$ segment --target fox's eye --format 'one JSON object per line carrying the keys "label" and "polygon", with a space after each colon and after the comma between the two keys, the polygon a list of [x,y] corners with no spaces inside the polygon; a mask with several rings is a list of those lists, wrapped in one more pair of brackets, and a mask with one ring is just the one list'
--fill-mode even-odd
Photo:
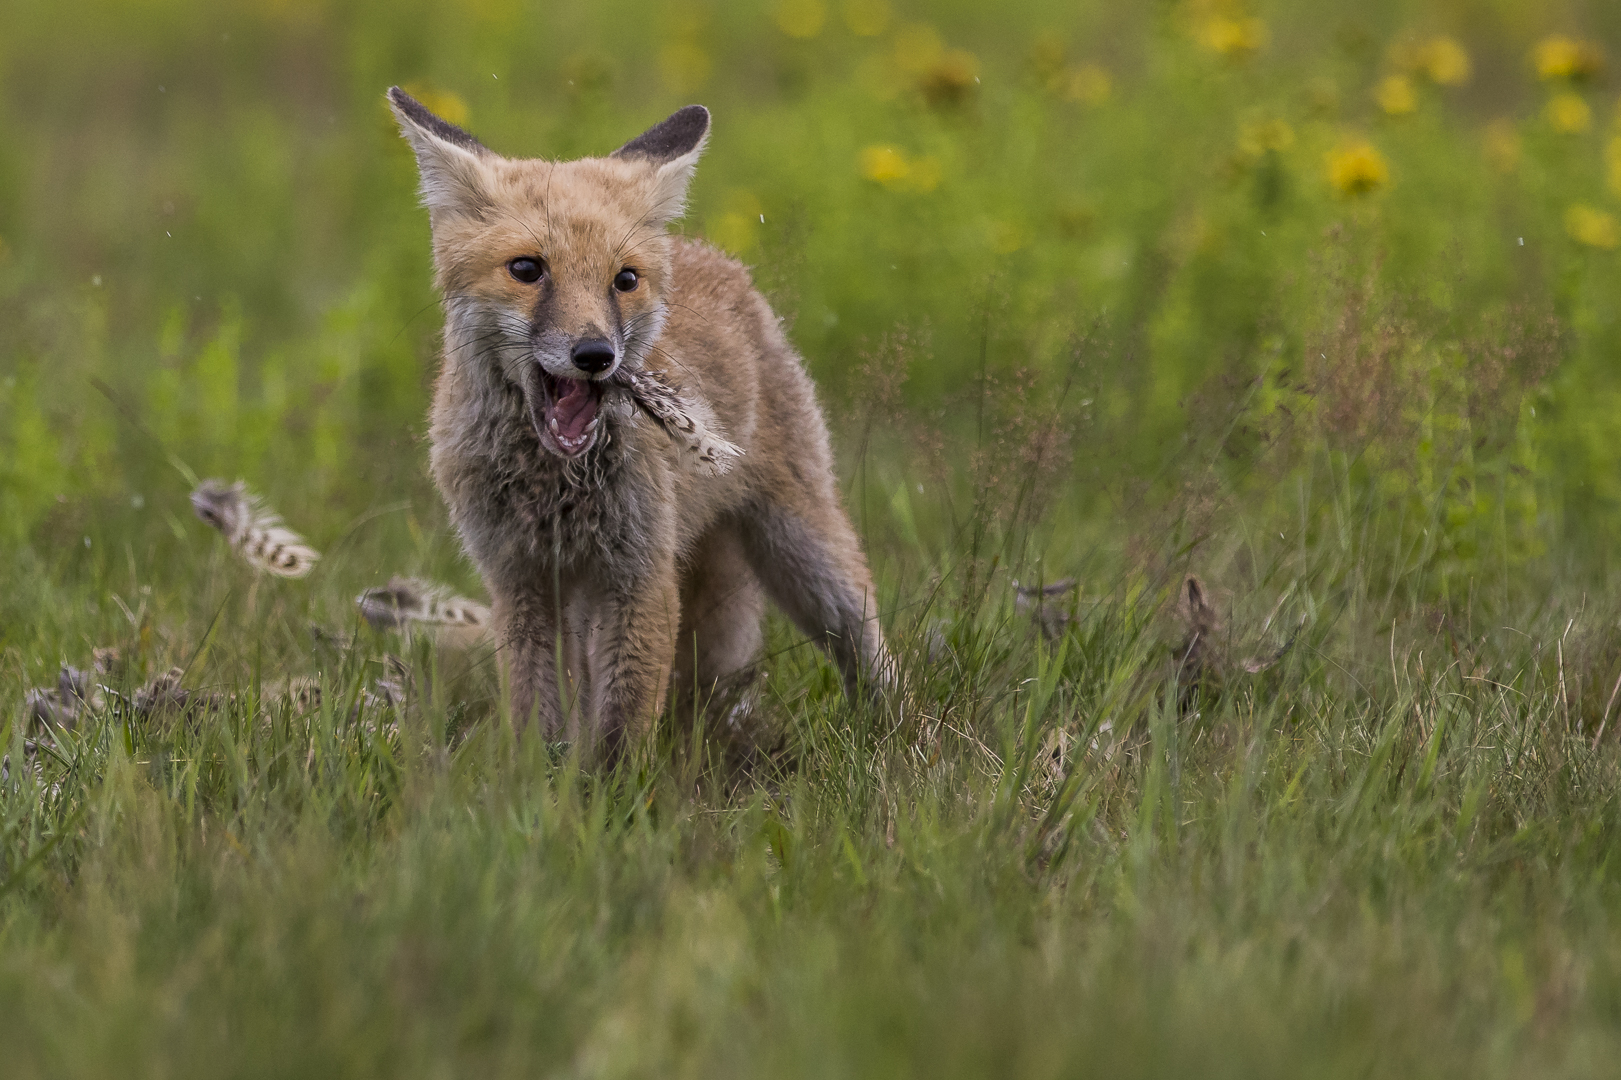
{"label": "fox's eye", "polygon": [[618,291],[625,292],[633,291],[637,286],[639,278],[635,270],[628,268],[624,268],[614,278],[613,285]]}
{"label": "fox's eye", "polygon": [[544,273],[544,264],[541,260],[530,257],[518,257],[510,261],[507,265],[510,274],[517,280],[526,284],[538,281]]}

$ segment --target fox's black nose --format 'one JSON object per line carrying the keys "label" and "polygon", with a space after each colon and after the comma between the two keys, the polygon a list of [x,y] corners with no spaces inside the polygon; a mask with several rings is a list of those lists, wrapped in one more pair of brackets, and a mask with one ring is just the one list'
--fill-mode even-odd
{"label": "fox's black nose", "polygon": [[581,370],[590,374],[598,374],[608,369],[615,361],[615,352],[611,344],[604,338],[583,339],[573,346],[571,357],[573,364]]}

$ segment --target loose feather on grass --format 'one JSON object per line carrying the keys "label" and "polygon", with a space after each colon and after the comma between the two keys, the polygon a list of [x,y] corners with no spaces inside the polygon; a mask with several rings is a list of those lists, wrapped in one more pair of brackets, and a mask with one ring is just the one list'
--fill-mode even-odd
{"label": "loose feather on grass", "polygon": [[488,607],[453,593],[447,588],[424,580],[394,576],[386,586],[367,590],[357,598],[357,606],[369,625],[378,630],[407,629],[416,623],[423,626],[488,627],[492,618]]}
{"label": "loose feather on grass", "polygon": [[682,460],[706,475],[726,474],[744,451],[713,430],[714,419],[706,404],[674,388],[658,374],[647,370],[627,371],[622,368],[612,376],[613,381],[627,389],[636,405],[661,427],[672,441],[684,451]]}
{"label": "loose feather on grass", "polygon": [[309,573],[320,556],[296,533],[284,526],[280,517],[257,497],[249,493],[243,480],[229,485],[211,478],[202,482],[191,494],[191,503],[198,517],[220,531],[238,554],[255,569],[281,577],[300,578]]}

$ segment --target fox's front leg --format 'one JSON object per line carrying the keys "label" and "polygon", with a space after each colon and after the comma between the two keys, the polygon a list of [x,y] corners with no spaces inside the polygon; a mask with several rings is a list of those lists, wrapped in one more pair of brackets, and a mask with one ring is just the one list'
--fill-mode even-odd
{"label": "fox's front leg", "polygon": [[563,717],[557,679],[557,640],[558,622],[552,598],[539,592],[528,592],[510,596],[496,596],[491,609],[508,674],[512,720],[521,730],[534,720],[544,737],[557,738],[563,730]]}
{"label": "fox's front leg", "polygon": [[594,643],[590,674],[593,702],[592,716],[600,752],[607,763],[616,762],[661,712],[670,679],[679,615],[679,590],[673,550],[657,555],[649,571],[634,579],[608,585],[599,632]]}

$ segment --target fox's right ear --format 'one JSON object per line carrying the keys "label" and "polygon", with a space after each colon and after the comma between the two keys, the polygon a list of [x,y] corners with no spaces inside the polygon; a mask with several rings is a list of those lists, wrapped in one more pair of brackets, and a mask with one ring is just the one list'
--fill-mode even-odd
{"label": "fox's right ear", "polygon": [[414,150],[419,169],[421,198],[433,217],[446,213],[480,217],[490,201],[482,179],[481,160],[494,155],[469,133],[437,116],[397,86],[388,91],[387,96],[402,133]]}

